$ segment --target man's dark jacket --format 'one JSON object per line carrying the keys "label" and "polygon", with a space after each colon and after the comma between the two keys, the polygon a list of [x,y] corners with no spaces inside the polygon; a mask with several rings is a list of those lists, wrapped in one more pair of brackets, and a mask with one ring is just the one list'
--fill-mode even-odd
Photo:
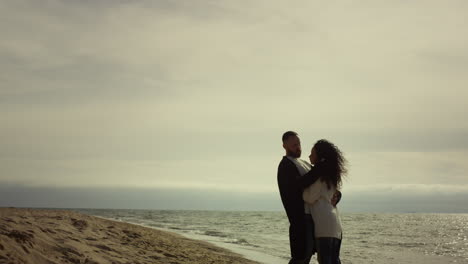
{"label": "man's dark jacket", "polygon": [[301,177],[298,169],[294,163],[288,158],[285,155],[279,164],[277,177],[279,190],[282,202],[289,220],[290,224],[289,232],[290,240],[291,254],[293,258],[304,258],[306,250],[306,225],[304,213],[304,201],[302,197],[303,190],[317,180],[320,169],[319,167],[312,167],[311,171]]}

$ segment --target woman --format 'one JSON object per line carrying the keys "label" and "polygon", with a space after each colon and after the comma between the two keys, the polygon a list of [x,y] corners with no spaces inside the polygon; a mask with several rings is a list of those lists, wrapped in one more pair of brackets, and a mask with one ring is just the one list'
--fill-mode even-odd
{"label": "woman", "polygon": [[345,165],[346,161],[341,152],[334,144],[323,139],[316,142],[312,149],[309,157],[311,162],[320,172],[318,180],[303,191],[303,198],[309,208],[314,221],[315,231],[315,238],[318,262],[321,264],[341,264],[339,254],[340,250],[342,235],[341,223],[338,211],[334,205],[337,198],[334,193],[341,194],[339,191],[342,181],[342,176],[346,174],[346,170]]}

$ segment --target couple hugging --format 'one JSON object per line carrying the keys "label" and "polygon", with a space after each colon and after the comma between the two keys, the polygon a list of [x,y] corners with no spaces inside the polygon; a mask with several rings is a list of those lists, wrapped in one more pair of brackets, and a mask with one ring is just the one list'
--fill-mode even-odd
{"label": "couple hugging", "polygon": [[341,152],[334,144],[326,140],[320,140],[315,143],[309,156],[310,162],[300,159],[301,153],[301,145],[297,132],[289,131],[282,135],[283,147],[286,152],[278,167],[278,184],[282,202],[289,220],[289,235],[291,254],[290,264],[308,264],[312,256],[316,251],[319,264],[341,264],[339,256],[342,236],[341,222],[336,205],[341,198],[340,188],[343,176],[346,172],[345,165],[346,161]]}

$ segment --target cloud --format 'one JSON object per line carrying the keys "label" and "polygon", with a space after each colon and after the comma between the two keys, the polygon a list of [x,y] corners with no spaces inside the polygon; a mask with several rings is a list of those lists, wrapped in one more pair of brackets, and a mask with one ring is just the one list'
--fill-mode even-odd
{"label": "cloud", "polygon": [[3,182],[0,186],[0,207],[6,207],[10,206],[17,207],[74,208],[96,208],[137,209],[159,209],[212,210],[263,210],[268,211],[281,209],[281,203],[278,196],[268,193],[252,193],[248,192],[242,193],[226,190],[170,188],[145,188],[123,187],[91,187],[87,188],[77,187],[58,188],[54,187],[32,187],[19,184],[14,184]]}
{"label": "cloud", "polygon": [[465,202],[468,197],[468,184],[461,185],[449,184],[394,184],[392,185],[376,185],[356,186],[349,188],[344,192],[341,206],[345,212],[401,212],[450,213],[468,213],[468,207]]}
{"label": "cloud", "polygon": [[349,153],[348,157],[349,163],[350,174],[344,183],[346,185],[357,185],[402,184],[440,184],[445,185],[462,184],[468,184],[468,179],[466,175],[468,168],[466,164],[467,152],[361,152],[357,153]]}
{"label": "cloud", "polygon": [[[193,189],[179,188],[145,188],[123,187],[68,187],[64,188],[50,187],[34,187],[4,182],[0,185],[0,206],[56,208],[100,208],[133,209],[214,210],[283,211],[278,192],[241,192],[230,190],[215,190],[208,188]],[[432,186],[422,187],[418,185],[400,186],[374,186],[373,190],[366,188],[356,188],[354,192],[345,192],[339,206],[340,211],[345,213],[360,212],[390,212],[403,213],[414,212],[437,213],[468,213],[466,202],[468,195],[468,186],[459,187],[455,186],[439,186],[435,192]],[[424,191],[418,193],[418,189]]]}
{"label": "cloud", "polygon": [[85,186],[126,185],[137,186],[184,187],[222,189],[232,185],[238,190],[246,189],[268,191],[275,190],[276,166],[283,152],[279,138],[285,130],[298,130],[303,140],[305,153],[318,138],[327,138],[338,144],[349,156],[352,172],[349,185],[381,184],[465,184],[468,123],[464,122],[467,114],[466,65],[468,37],[459,33],[459,28],[466,28],[466,4],[456,1],[416,3],[390,3],[383,1],[344,3],[299,1],[286,4],[279,1],[255,1],[248,3],[225,1],[207,1],[195,4],[190,1],[79,1],[47,1],[42,4],[31,1],[5,1],[0,4],[0,15],[5,20],[0,25],[0,79],[3,85],[0,91],[0,118],[2,133],[0,140],[1,179],[37,185]]}
{"label": "cloud", "polygon": [[406,196],[419,196],[432,195],[441,197],[446,196],[459,195],[464,194],[468,194],[468,184],[377,184],[373,185],[363,185],[353,186],[345,189],[350,195],[369,196],[393,196],[397,197]]}

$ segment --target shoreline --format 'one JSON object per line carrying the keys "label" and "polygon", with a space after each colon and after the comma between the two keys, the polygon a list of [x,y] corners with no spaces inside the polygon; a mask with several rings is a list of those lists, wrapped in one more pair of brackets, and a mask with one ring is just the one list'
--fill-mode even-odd
{"label": "shoreline", "polygon": [[[415,252],[406,250],[403,252],[395,252],[390,250],[386,251],[378,251],[382,262],[375,262],[376,260],[368,258],[364,255],[357,258],[347,255],[344,250],[342,250],[341,259],[342,263],[352,264],[359,263],[394,263],[409,264],[422,263],[426,264],[447,263],[459,263],[460,259],[455,258],[451,256],[443,256],[428,254],[423,254],[420,252]],[[229,243],[215,240],[210,236],[178,232],[176,230],[142,224],[135,222],[128,222],[121,220],[116,220],[117,221],[134,224],[147,227],[154,229],[177,234],[192,239],[213,244],[213,245],[221,247],[243,256],[248,259],[264,264],[282,264],[287,263],[289,259],[275,257],[253,249],[249,249],[248,247],[242,245]],[[316,253],[312,258],[311,263],[316,263]],[[114,220],[111,218],[102,218]]]}
{"label": "shoreline", "polygon": [[245,258],[259,263],[260,264],[283,264],[289,261],[287,259],[283,259],[279,258],[251,249],[245,247],[240,245],[232,244],[214,240],[210,237],[201,235],[189,234],[175,231],[171,229],[164,228],[151,226],[134,222],[129,222],[111,218],[101,217],[103,216],[91,215],[95,217],[107,220],[121,222],[153,229],[158,230],[169,233],[179,235],[185,237],[185,238],[212,244],[213,245],[230,251],[240,255]]}
{"label": "shoreline", "polygon": [[41,264],[52,263],[123,264],[136,263],[177,264],[188,263],[201,264],[207,263],[260,264],[258,262],[245,258],[240,254],[214,244],[201,240],[192,239],[173,232],[169,232],[141,225],[94,216],[63,209],[45,209],[1,207],[0,212],[0,262],[11,263],[28,263]]}
{"label": "shoreline", "polygon": [[[169,214],[147,215],[151,218],[155,217],[164,223],[179,223],[179,225],[156,224],[152,221],[146,221],[145,215],[134,212],[117,212],[98,214],[92,214],[93,210],[76,211],[72,208],[0,208],[0,263],[36,263],[40,264],[51,263],[73,263],[80,264],[113,263],[117,264],[144,263],[166,264],[193,263],[283,264],[289,262],[282,250],[280,255],[275,251],[268,251],[270,240],[258,240],[243,233],[239,236],[232,236],[228,225],[226,236],[216,235],[204,231],[215,227],[197,228],[179,228],[191,223],[195,226],[206,220],[212,223],[225,223],[218,216],[214,218],[209,215],[201,214],[196,217],[178,221],[179,214]],[[368,263],[434,264],[439,263],[464,263],[468,259],[462,255],[440,255],[435,251],[422,251],[423,247],[405,247],[407,240],[402,237],[402,245],[394,245],[381,249],[372,245],[375,240],[363,240],[355,235],[368,228],[361,225],[349,225],[358,228],[349,238],[343,241],[341,254],[342,262],[347,264]],[[18,257],[37,254],[37,250],[43,254],[30,262]],[[34,235],[33,247],[29,247],[30,235]],[[14,240],[25,240],[18,242],[6,240],[3,235]],[[191,245],[185,248],[183,244],[191,240]],[[142,233],[156,234],[152,238]],[[44,237],[43,231],[48,231],[48,237]],[[131,233],[143,234],[143,237],[136,236]],[[5,213],[8,209],[10,213],[5,219]],[[18,254],[6,256],[13,251]],[[389,217],[382,215],[382,221]],[[7,248],[11,244],[17,248]],[[226,252],[222,258],[218,255]],[[95,257],[102,259],[97,262]],[[224,231],[216,228],[212,230]],[[60,234],[53,234],[50,230]],[[187,255],[187,248],[191,253]],[[457,251],[462,254],[466,251]],[[390,242],[395,241],[390,237]],[[275,248],[279,248],[278,243]]]}

